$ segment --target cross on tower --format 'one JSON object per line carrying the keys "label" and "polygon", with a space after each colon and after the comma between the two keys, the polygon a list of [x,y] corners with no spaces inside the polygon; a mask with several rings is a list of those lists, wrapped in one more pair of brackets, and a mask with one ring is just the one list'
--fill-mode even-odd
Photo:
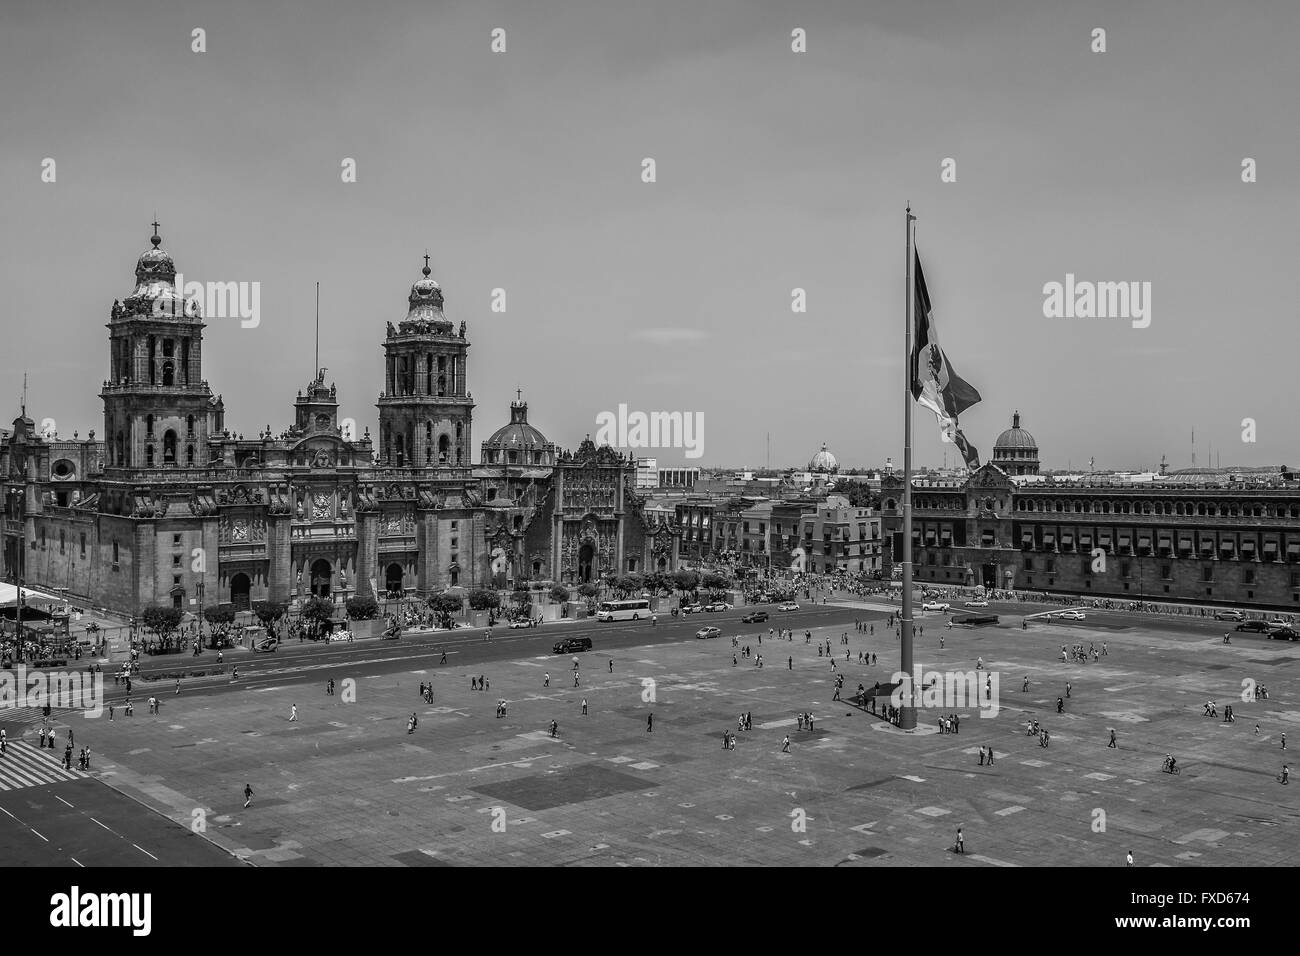
{"label": "cross on tower", "polygon": [[158,231],[160,227],[160,223],[155,219],[151,224],[154,229],[154,235],[156,236],[158,235]]}
{"label": "cross on tower", "polygon": [[429,264],[430,260],[430,257],[426,250],[426,252],[424,256],[425,264],[423,271],[424,275],[428,276],[431,271]]}
{"label": "cross on tower", "polygon": [[522,389],[517,387],[516,392],[517,390],[517,401],[521,401],[522,391],[520,390]]}

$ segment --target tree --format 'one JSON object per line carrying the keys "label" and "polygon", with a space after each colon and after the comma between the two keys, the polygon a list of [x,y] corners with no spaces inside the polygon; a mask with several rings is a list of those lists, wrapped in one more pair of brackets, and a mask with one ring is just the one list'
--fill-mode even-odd
{"label": "tree", "polygon": [[345,603],[347,615],[350,620],[370,620],[376,618],[379,613],[379,605],[374,597],[363,595],[358,595],[347,599]]}
{"label": "tree", "polygon": [[644,576],[644,586],[646,590],[653,595],[657,595],[661,592],[666,592],[671,590],[672,584],[671,579],[663,572],[657,570],[648,572]]}
{"label": "tree", "polygon": [[454,625],[452,615],[460,613],[463,609],[463,601],[460,595],[444,592],[429,597],[427,603],[438,619],[438,626],[447,629],[452,629]]}
{"label": "tree", "polygon": [[599,593],[599,587],[591,582],[587,582],[579,586],[578,591],[579,595],[589,600],[595,598]]}
{"label": "tree", "polygon": [[300,618],[307,622],[310,635],[313,639],[318,638],[325,624],[333,618],[334,606],[330,600],[320,597],[313,597],[304,604],[300,611]]}
{"label": "tree", "polygon": [[700,582],[700,576],[697,572],[683,569],[675,572],[672,578],[673,586],[682,593],[683,597],[697,589]]}
{"label": "tree", "polygon": [[723,590],[731,587],[732,579],[727,575],[721,574],[714,572],[703,574],[702,582],[702,586],[707,589],[714,590]]}
{"label": "tree", "polygon": [[209,627],[209,647],[214,648],[222,645],[236,619],[236,611],[231,605],[225,604],[207,609],[204,614],[204,618]]}
{"label": "tree", "polygon": [[164,642],[169,640],[179,626],[184,613],[180,608],[164,605],[154,605],[145,608],[141,615],[141,619],[145,626],[154,631]]}
{"label": "tree", "polygon": [[643,578],[638,574],[631,573],[618,577],[613,584],[613,589],[620,597],[625,598],[634,593],[641,590],[644,584]]}
{"label": "tree", "polygon": [[571,596],[569,589],[565,586],[561,584],[555,584],[550,590],[550,596],[553,601],[562,604],[569,601]]}
{"label": "tree", "polygon": [[469,593],[469,603],[471,608],[478,611],[495,610],[500,607],[500,596],[495,590],[477,589]]}
{"label": "tree", "polygon": [[273,633],[274,625],[287,613],[287,605],[281,602],[267,601],[258,601],[251,606],[254,615],[262,626],[267,629],[268,633]]}

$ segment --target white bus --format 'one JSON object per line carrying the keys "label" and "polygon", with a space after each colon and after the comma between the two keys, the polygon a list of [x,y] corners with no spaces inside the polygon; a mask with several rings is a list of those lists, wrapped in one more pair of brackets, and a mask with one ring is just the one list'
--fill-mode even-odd
{"label": "white bus", "polygon": [[633,620],[649,619],[651,615],[649,599],[631,599],[619,601],[607,601],[599,603],[596,617],[598,621]]}

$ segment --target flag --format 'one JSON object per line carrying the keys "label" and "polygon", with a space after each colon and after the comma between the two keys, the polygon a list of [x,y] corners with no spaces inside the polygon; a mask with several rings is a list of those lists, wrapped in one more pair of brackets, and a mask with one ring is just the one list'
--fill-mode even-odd
{"label": "flag", "polygon": [[979,463],[978,450],[967,441],[958,426],[958,415],[982,399],[978,391],[957,375],[940,346],[931,304],[918,253],[915,257],[915,288],[913,346],[911,358],[911,388],[914,399],[935,413],[944,440],[955,444],[961,452],[968,468],[975,469]]}

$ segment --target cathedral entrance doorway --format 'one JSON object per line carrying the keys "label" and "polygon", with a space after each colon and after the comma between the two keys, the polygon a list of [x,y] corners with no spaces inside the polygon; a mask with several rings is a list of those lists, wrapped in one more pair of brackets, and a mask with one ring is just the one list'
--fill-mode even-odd
{"label": "cathedral entrance doorway", "polygon": [[242,572],[233,576],[230,583],[231,599],[232,606],[238,611],[248,609],[250,604],[251,581],[248,575]]}
{"label": "cathedral entrance doorway", "polygon": [[324,559],[319,559],[311,565],[311,592],[314,597],[327,598],[331,595],[332,568],[330,562]]}
{"label": "cathedral entrance doorway", "polygon": [[992,589],[998,587],[997,580],[997,565],[994,563],[986,563],[982,565],[982,583],[984,587]]}
{"label": "cathedral entrance doorway", "polygon": [[579,551],[578,579],[579,583],[588,583],[592,581],[593,573],[593,565],[595,549],[592,544],[583,544]]}
{"label": "cathedral entrance doorway", "polygon": [[386,568],[385,585],[386,591],[393,595],[400,597],[403,592],[403,582],[404,576],[402,566],[397,563],[392,563]]}

